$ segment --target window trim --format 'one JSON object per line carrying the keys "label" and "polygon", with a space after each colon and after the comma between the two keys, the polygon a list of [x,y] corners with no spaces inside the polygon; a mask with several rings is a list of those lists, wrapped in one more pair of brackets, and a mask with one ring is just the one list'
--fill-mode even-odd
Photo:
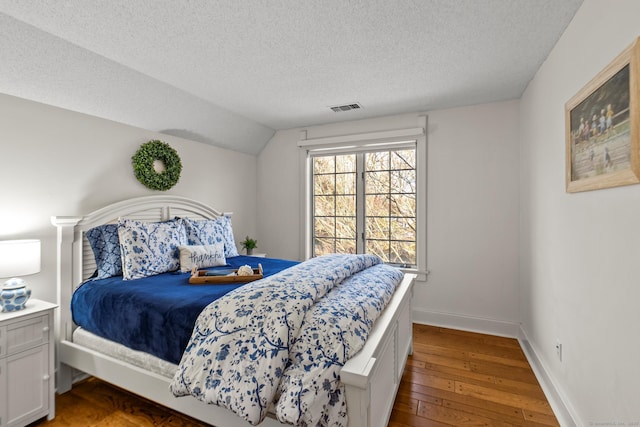
{"label": "window trim", "polygon": [[301,224],[299,250],[304,259],[309,259],[312,253],[313,240],[311,219],[313,214],[311,200],[313,177],[311,152],[327,151],[327,155],[343,152],[371,151],[401,148],[403,144],[408,146],[409,140],[413,147],[415,140],[416,158],[416,256],[417,268],[407,268],[402,271],[417,273],[420,280],[425,280],[428,273],[427,264],[427,177],[427,115],[417,116],[419,127],[315,138],[307,138],[307,130],[300,131],[300,137],[298,141],[300,165],[300,212]]}

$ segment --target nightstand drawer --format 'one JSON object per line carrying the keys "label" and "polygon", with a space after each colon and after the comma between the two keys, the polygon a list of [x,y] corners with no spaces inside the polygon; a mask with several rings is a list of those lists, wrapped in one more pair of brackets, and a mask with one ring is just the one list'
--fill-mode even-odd
{"label": "nightstand drawer", "polygon": [[48,342],[49,332],[49,315],[42,315],[24,320],[14,322],[7,324],[5,328],[6,334],[5,340],[6,344],[6,355],[11,355],[16,353]]}

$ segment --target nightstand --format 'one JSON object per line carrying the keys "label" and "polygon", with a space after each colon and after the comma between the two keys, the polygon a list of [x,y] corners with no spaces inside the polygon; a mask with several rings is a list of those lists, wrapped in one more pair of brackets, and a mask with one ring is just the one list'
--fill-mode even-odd
{"label": "nightstand", "polygon": [[57,305],[35,299],[30,299],[23,310],[11,312],[0,312],[0,427],[18,427],[25,426],[45,416],[50,420],[55,417],[54,372],[54,335],[53,331],[54,311]]}
{"label": "nightstand", "polygon": [[249,256],[260,257],[266,257],[267,254],[265,253],[254,253],[251,255]]}

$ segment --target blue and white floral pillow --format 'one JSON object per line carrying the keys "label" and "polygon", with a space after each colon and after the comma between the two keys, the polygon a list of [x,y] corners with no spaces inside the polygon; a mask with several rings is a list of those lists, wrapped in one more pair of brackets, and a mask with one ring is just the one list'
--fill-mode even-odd
{"label": "blue and white floral pillow", "polygon": [[94,254],[96,265],[96,273],[93,279],[102,279],[114,276],[122,275],[122,266],[117,224],[106,224],[89,229],[85,234]]}
{"label": "blue and white floral pillow", "polygon": [[230,218],[222,216],[214,220],[196,220],[184,218],[187,237],[189,245],[212,245],[218,243],[224,243],[224,253],[225,257],[233,257],[239,255],[236,246]]}
{"label": "blue and white floral pillow", "polygon": [[165,222],[158,222],[148,223],[127,219],[120,219],[118,223],[118,231],[122,256],[123,280],[129,280],[136,279],[176,270],[180,267],[178,247],[187,243],[184,223],[182,219],[177,219]]}

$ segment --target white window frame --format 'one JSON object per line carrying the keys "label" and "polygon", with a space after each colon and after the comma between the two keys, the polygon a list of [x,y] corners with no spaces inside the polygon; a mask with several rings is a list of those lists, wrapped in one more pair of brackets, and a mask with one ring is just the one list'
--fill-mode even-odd
{"label": "white window frame", "polygon": [[301,225],[300,252],[305,259],[309,259],[313,251],[312,227],[311,220],[313,216],[312,193],[313,172],[312,167],[312,153],[318,154],[324,150],[328,154],[352,153],[380,149],[395,149],[406,144],[407,140],[415,141],[416,159],[416,268],[406,268],[402,271],[417,273],[420,280],[425,280],[428,273],[427,264],[427,214],[427,116],[419,116],[419,127],[317,138],[307,138],[307,131],[301,131],[298,146],[300,150],[300,195],[301,205],[300,209]]}

